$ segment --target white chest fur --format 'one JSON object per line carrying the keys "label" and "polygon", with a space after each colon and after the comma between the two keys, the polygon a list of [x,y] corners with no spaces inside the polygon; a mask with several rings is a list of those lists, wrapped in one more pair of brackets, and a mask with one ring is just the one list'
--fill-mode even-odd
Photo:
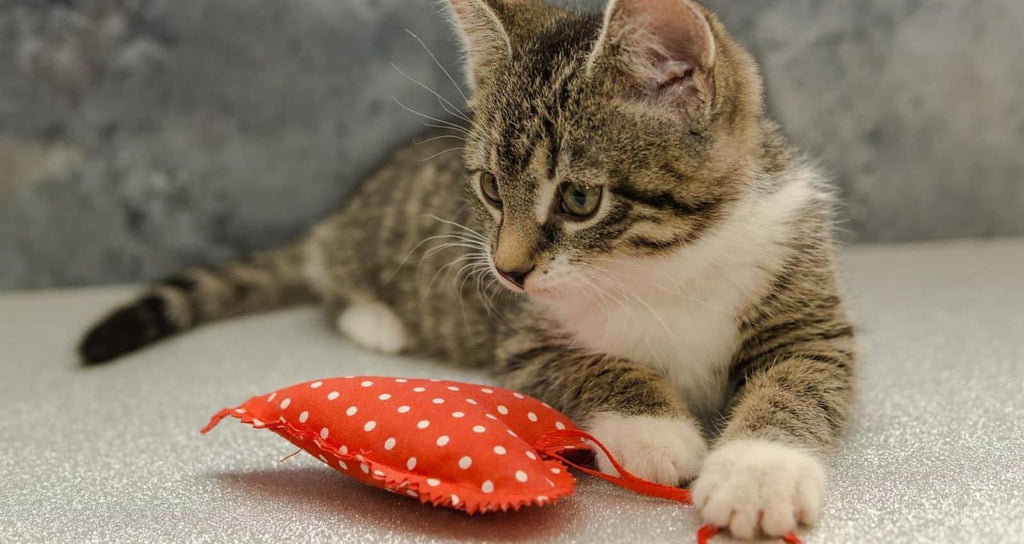
{"label": "white chest fur", "polygon": [[739,204],[726,220],[700,239],[668,256],[644,259],[618,259],[602,266],[598,279],[589,278],[591,289],[600,293],[547,304],[548,309],[577,342],[587,349],[643,363],[661,369],[695,413],[709,417],[724,408],[728,367],[740,344],[738,315],[764,295],[787,256],[787,243],[794,235],[790,224],[801,208],[810,204],[815,193],[813,171],[797,171],[785,187],[769,195],[754,195]]}

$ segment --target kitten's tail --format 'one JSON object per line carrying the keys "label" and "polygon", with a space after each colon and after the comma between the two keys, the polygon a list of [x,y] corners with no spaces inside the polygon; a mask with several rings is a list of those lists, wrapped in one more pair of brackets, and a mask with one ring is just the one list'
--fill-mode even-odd
{"label": "kitten's tail", "polygon": [[206,322],[313,301],[317,298],[304,274],[305,256],[300,242],[253,255],[249,258],[231,263],[221,268],[191,268],[154,284],[132,303],[117,309],[93,326],[79,343],[78,351],[85,364],[105,362]]}

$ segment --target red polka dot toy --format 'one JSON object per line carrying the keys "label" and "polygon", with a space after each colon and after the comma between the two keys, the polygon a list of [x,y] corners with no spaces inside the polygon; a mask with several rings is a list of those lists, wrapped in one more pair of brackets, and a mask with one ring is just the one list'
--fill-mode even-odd
{"label": "red polka dot toy", "polygon": [[[690,503],[690,491],[644,481],[626,472],[602,445],[559,412],[536,399],[506,389],[450,381],[383,377],[342,377],[303,383],[252,398],[236,408],[224,408],[201,430],[204,434],[229,415],[255,427],[271,430],[337,470],[364,483],[433,504],[473,513],[514,510],[530,505],[544,505],[573,493],[575,482],[567,465],[643,494]],[[573,449],[590,449],[589,441],[604,451],[621,476],[611,476],[573,463],[564,456]],[[705,526],[698,534],[698,542],[705,542],[718,530]],[[787,542],[798,543],[796,535],[787,535]]]}
{"label": "red polka dot toy", "polygon": [[207,431],[229,414],[254,427],[269,429],[336,469],[360,481],[430,503],[475,513],[484,511],[516,509],[529,504],[541,505],[573,493],[574,480],[560,461],[542,458],[533,445],[549,431],[577,428],[568,418],[537,400],[505,389],[438,380],[422,380],[382,377],[343,377],[299,384],[248,400],[241,407],[222,409],[202,432]]}

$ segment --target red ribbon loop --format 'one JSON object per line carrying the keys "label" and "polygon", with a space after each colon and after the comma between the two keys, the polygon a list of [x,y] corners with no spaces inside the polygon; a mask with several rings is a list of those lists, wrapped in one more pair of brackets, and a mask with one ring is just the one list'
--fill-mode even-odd
{"label": "red ribbon loop", "polygon": [[[557,459],[566,464],[586,473],[603,479],[612,483],[644,495],[672,500],[686,504],[693,504],[691,494],[688,489],[664,485],[644,480],[626,471],[603,444],[590,434],[577,429],[566,429],[549,432],[538,439],[534,447],[541,454]],[[569,460],[564,455],[564,450],[578,447],[582,439],[594,444],[603,451],[620,476],[615,476],[603,473],[588,467],[584,467]],[[699,528],[697,535],[697,544],[709,544],[709,539],[725,529],[712,525],[706,525]],[[788,533],[781,538],[788,544],[803,544],[795,533]]]}

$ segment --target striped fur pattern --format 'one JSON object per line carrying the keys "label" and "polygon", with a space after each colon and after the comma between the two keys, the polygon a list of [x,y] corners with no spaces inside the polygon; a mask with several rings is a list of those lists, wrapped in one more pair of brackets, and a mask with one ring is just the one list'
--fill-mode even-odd
{"label": "striped fur pattern", "polygon": [[[341,208],[294,243],[221,268],[193,268],[156,284],[134,303],[113,313],[88,333],[79,350],[87,362],[105,361],[208,321],[317,300],[325,305],[332,323],[357,342],[384,351],[437,357],[459,365],[492,369],[506,385],[541,398],[591,428],[637,475],[673,484],[694,480],[695,498],[705,520],[729,527],[736,536],[779,535],[817,519],[824,490],[823,460],[840,435],[852,396],[855,357],[852,331],[839,294],[834,267],[830,193],[820,174],[799,156],[762,111],[761,84],[755,64],[708,10],[691,0],[612,0],[603,15],[558,10],[534,0],[450,0],[452,20],[465,39],[473,109],[454,128],[397,151]],[[582,187],[600,194],[599,202],[587,216],[566,212],[564,188]],[[462,156],[449,152],[455,139],[464,143]]]}

